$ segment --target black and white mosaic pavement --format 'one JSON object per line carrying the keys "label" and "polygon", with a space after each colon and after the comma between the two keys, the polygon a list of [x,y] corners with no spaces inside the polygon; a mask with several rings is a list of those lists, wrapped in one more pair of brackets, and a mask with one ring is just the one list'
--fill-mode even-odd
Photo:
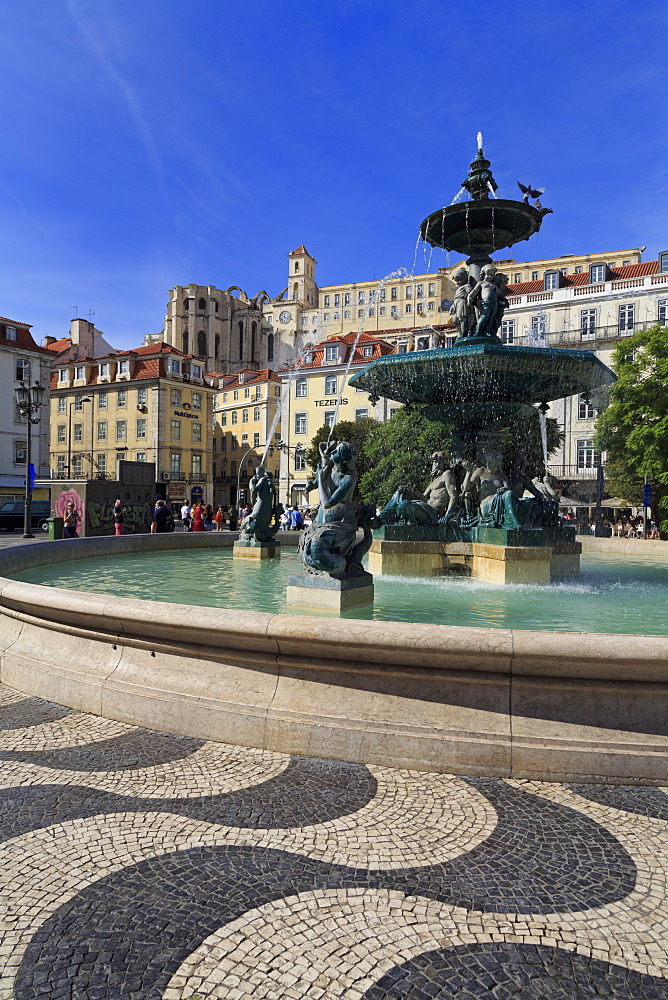
{"label": "black and white mosaic pavement", "polygon": [[0,896],[7,911],[0,916],[0,1000],[249,1000],[258,998],[376,1000],[533,997],[668,1000],[668,795],[666,789],[554,784],[440,775],[283,755],[157,733],[83,715],[0,687]]}

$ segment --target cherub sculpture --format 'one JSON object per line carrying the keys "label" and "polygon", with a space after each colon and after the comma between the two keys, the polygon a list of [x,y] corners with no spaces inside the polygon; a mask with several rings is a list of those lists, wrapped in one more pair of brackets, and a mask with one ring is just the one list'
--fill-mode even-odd
{"label": "cherub sculpture", "polygon": [[459,339],[464,339],[472,335],[475,331],[476,319],[475,310],[469,302],[469,293],[471,289],[470,281],[468,272],[462,268],[454,276],[454,281],[458,287],[454,295],[452,306],[450,310],[450,315],[459,332]]}

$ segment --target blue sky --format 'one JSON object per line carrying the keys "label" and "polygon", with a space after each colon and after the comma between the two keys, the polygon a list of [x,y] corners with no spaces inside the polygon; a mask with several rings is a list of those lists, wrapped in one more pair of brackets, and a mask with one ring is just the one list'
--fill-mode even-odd
{"label": "blue sky", "polygon": [[[286,282],[286,254],[303,242],[316,258],[320,284],[377,278],[401,266],[412,268],[419,222],[452,200],[465,176],[481,129],[502,197],[518,196],[515,179],[547,188],[543,203],[554,209],[537,238],[513,248],[516,259],[647,246],[645,260],[668,248],[667,120],[665,39],[668,35],[668,4],[661,2],[478,2],[474,5],[416,0],[320,0],[316,3],[205,0],[4,0],[1,10],[2,74],[0,101],[4,153],[0,173],[0,314],[32,323],[36,337],[64,335],[75,310],[89,314],[115,347],[139,346],[145,334],[161,330],[168,288],[192,282],[278,294]],[[446,262],[443,252],[433,252],[432,269]],[[416,267],[425,269],[422,249]]]}

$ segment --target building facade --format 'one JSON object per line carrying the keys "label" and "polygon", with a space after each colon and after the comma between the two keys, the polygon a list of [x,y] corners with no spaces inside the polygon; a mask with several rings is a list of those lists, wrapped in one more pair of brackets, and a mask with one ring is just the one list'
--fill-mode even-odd
{"label": "building facade", "polygon": [[235,374],[221,377],[217,380],[217,391],[214,398],[212,454],[213,458],[214,500],[216,504],[228,505],[233,502],[246,502],[249,498],[248,483],[255,469],[264,461],[265,466],[274,476],[277,483],[280,471],[280,463],[282,378],[272,369],[254,370],[245,369]]}
{"label": "building facade", "polygon": [[155,463],[157,481],[174,502],[200,495],[210,503],[213,492],[212,445],[213,389],[205,377],[201,362],[166,344],[144,345],[135,350],[113,352],[96,359],[87,358],[56,364],[51,374],[50,431],[51,479],[116,479],[117,463],[120,459]]}
{"label": "building facade", "polygon": [[[39,415],[41,421],[31,427],[31,460],[37,478],[48,476],[49,464],[49,413],[48,390],[51,372],[51,357],[48,351],[37,345],[33,338],[30,325],[0,316],[0,385],[2,389],[0,396],[0,502],[23,498],[25,491],[27,432],[26,418],[20,413],[16,404],[14,389],[22,380],[25,384],[39,382],[47,388]],[[34,494],[35,499],[47,495],[38,489]]]}

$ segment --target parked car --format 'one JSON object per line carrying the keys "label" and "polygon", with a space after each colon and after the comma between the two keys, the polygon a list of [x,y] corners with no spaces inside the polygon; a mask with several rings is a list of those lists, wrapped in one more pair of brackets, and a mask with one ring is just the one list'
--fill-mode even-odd
{"label": "parked car", "polygon": [[[4,529],[10,532],[23,529],[25,505],[23,501],[11,501],[0,505],[0,529]],[[50,502],[42,500],[33,500],[31,508],[31,530],[37,529],[45,532],[49,530],[47,520],[51,514]]]}

